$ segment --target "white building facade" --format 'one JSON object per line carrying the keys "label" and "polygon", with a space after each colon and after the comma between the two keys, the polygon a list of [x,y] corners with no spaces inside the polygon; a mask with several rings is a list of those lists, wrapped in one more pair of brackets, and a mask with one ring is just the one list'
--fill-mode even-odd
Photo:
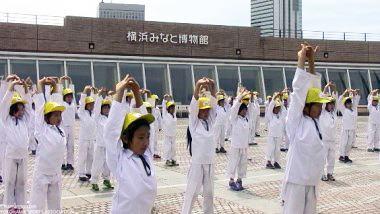
{"label": "white building facade", "polygon": [[98,7],[97,16],[99,18],[121,19],[134,20],[140,20],[144,21],[145,19],[145,5],[129,4],[123,4],[105,3],[101,2]]}

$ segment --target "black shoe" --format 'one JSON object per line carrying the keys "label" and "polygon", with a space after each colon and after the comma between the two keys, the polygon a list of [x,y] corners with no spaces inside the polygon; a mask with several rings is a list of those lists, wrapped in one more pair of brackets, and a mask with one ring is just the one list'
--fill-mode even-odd
{"label": "black shoe", "polygon": [[346,156],[345,157],[345,163],[352,163],[352,160],[348,158],[350,157]]}
{"label": "black shoe", "polygon": [[4,182],[3,181],[2,176],[0,176],[0,183]]}
{"label": "black shoe", "polygon": [[79,180],[84,182],[89,180],[89,178],[87,177],[79,177]]}
{"label": "black shoe", "polygon": [[220,152],[218,148],[216,148],[216,153],[219,153]]}
{"label": "black shoe", "polygon": [[226,149],[225,151],[224,147],[221,147],[220,149],[220,153],[226,153]]}
{"label": "black shoe", "polygon": [[159,159],[161,159],[161,156],[156,154],[154,154],[154,158]]}
{"label": "black shoe", "polygon": [[328,180],[333,181],[335,181],[335,179],[332,174],[327,174],[327,176]]}
{"label": "black shoe", "polygon": [[380,150],[379,148],[375,148],[374,150],[375,152],[379,152]]}
{"label": "black shoe", "polygon": [[255,142],[251,142],[253,143],[249,143],[249,145],[259,145]]}
{"label": "black shoe", "polygon": [[329,180],[327,176],[326,175],[322,175],[322,176],[321,180],[324,181],[328,181]]}
{"label": "black shoe", "polygon": [[66,170],[67,169],[65,164],[62,164],[61,169],[62,170]]}
{"label": "black shoe", "polygon": [[74,168],[71,164],[67,164],[66,166],[66,170],[74,170]]}
{"label": "black shoe", "polygon": [[352,146],[353,149],[359,148],[356,146]]}
{"label": "black shoe", "polygon": [[238,179],[236,183],[237,191],[241,191],[245,189],[244,188],[242,185],[242,180],[240,180]]}
{"label": "black shoe", "polygon": [[275,169],[281,169],[281,167],[276,161],[273,166],[274,166]]}
{"label": "black shoe", "polygon": [[339,159],[339,161],[344,162],[345,162],[345,158],[342,156],[340,156]]}
{"label": "black shoe", "polygon": [[32,155],[36,155],[36,150],[32,150]]}
{"label": "black shoe", "polygon": [[91,178],[91,174],[86,174],[87,178],[90,179]]}
{"label": "black shoe", "polygon": [[228,141],[228,138],[225,138],[225,141]]}
{"label": "black shoe", "polygon": [[255,132],[255,137],[260,137],[260,134],[256,133]]}
{"label": "black shoe", "polygon": [[169,160],[166,161],[166,166],[173,166],[171,161]]}
{"label": "black shoe", "polygon": [[287,152],[289,150],[285,148],[280,148],[280,151],[283,152]]}
{"label": "black shoe", "polygon": [[372,149],[369,149],[366,151],[370,152],[374,152],[376,150]]}
{"label": "black shoe", "polygon": [[173,166],[179,166],[179,165],[175,160],[171,160],[172,167]]}
{"label": "black shoe", "polygon": [[271,163],[267,163],[266,166],[267,169],[275,169],[275,168]]}

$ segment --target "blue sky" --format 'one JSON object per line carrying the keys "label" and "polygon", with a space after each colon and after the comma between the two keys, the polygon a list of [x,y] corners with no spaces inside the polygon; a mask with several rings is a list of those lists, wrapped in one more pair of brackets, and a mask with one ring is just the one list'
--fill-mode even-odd
{"label": "blue sky", "polygon": [[[146,20],[151,21],[158,21],[207,24],[244,26],[250,26],[250,0],[114,0],[113,3],[137,3],[146,5]],[[380,33],[380,17],[379,12],[380,4],[380,0],[303,0],[303,30],[327,31],[348,32],[357,32]],[[1,7],[0,12],[18,13],[35,14],[57,16],[64,16],[71,15],[78,16],[95,17],[98,4],[101,0],[13,0],[0,0]],[[111,2],[111,0],[105,0],[105,2]]]}

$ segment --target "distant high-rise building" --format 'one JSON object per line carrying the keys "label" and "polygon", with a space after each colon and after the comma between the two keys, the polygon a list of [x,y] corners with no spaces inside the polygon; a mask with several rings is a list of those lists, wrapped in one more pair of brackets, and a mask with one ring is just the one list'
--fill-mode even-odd
{"label": "distant high-rise building", "polygon": [[123,4],[105,3],[102,1],[103,2],[99,3],[97,14],[98,18],[107,18],[118,19],[139,20],[145,20],[145,5],[129,4]]}
{"label": "distant high-rise building", "polygon": [[261,28],[261,36],[285,37],[288,38],[302,38],[302,0],[251,0],[251,26]]}

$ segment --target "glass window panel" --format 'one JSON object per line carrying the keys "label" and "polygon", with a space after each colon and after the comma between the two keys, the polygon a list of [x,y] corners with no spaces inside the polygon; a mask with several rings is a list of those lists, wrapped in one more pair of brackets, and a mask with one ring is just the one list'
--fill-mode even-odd
{"label": "glass window panel", "polygon": [[103,87],[114,90],[116,82],[118,81],[116,63],[106,63],[94,62],[93,67],[94,65],[94,83],[97,88]]}
{"label": "glass window panel", "polygon": [[194,65],[194,77],[195,83],[200,79],[203,77],[207,77],[212,79],[215,80],[216,80],[215,71],[215,66],[211,65]]}
{"label": "glass window panel", "polygon": [[287,89],[288,87],[291,91],[292,89],[292,84],[294,77],[296,69],[297,68],[293,68],[287,67],[285,69],[285,74]]}
{"label": "glass window panel", "polygon": [[0,80],[3,79],[4,79],[8,76],[7,65],[7,60],[0,60]]}
{"label": "glass window panel", "polygon": [[62,61],[45,61],[39,60],[39,74],[40,78],[51,76],[55,76],[59,77],[64,76],[64,62]]}
{"label": "glass window panel", "polygon": [[170,65],[170,71],[171,81],[172,87],[173,97],[176,102],[180,102],[183,105],[189,105],[193,94],[192,78],[191,67],[190,65]]}
{"label": "glass window panel", "polygon": [[164,94],[169,94],[169,85],[167,73],[167,65],[165,64],[144,64],[145,68],[146,80],[147,88],[153,93],[158,95],[161,99],[161,101]]}
{"label": "glass window panel", "polygon": [[12,60],[10,61],[11,65],[11,73],[13,74],[17,74],[21,79],[25,79],[28,77],[30,77],[34,83],[35,82],[37,81],[36,60]]}
{"label": "glass window panel", "polygon": [[[262,97],[263,99],[263,87],[260,69],[260,67],[251,67],[241,66],[240,69],[242,84],[243,86],[248,88],[250,90],[258,91],[261,98]],[[235,96],[236,94],[236,88],[235,91],[233,95]]]}
{"label": "glass window panel", "polygon": [[327,85],[326,73],[326,69],[324,68],[317,68],[316,70],[321,76],[321,88],[323,92],[323,90],[325,85]]}
{"label": "glass window panel", "polygon": [[336,84],[337,90],[339,94],[343,93],[349,87],[347,75],[347,70],[345,69],[330,69],[330,68],[328,69],[329,81],[335,82],[334,83]]}
{"label": "glass window panel", "polygon": [[361,97],[359,103],[361,105],[366,105],[367,103],[367,98],[369,94],[370,90],[370,88],[368,78],[368,70],[355,70],[357,69],[351,70],[350,68],[349,72],[351,84],[351,87],[354,89],[360,89],[360,93]]}
{"label": "glass window panel", "polygon": [[91,76],[91,63],[89,62],[67,62],[67,68],[68,76],[70,76],[74,85],[75,85],[75,89],[77,101],[79,101],[80,95],[86,85],[92,85]]}
{"label": "glass window panel", "polygon": [[372,85],[372,89],[380,89],[380,70],[371,70],[370,73]]}
{"label": "glass window panel", "polygon": [[230,95],[235,95],[239,81],[238,67],[232,66],[217,66],[218,75],[219,81],[219,88],[225,90],[226,93]]}
{"label": "glass window panel", "polygon": [[138,83],[139,83],[140,87],[144,87],[143,78],[142,68],[142,64],[136,64],[120,63],[120,78],[122,79],[128,74],[129,74],[135,78]]}
{"label": "glass window panel", "polygon": [[284,88],[284,84],[283,77],[282,68],[267,67],[263,67],[263,72],[267,96],[269,96],[273,95],[274,92],[282,91]]}

